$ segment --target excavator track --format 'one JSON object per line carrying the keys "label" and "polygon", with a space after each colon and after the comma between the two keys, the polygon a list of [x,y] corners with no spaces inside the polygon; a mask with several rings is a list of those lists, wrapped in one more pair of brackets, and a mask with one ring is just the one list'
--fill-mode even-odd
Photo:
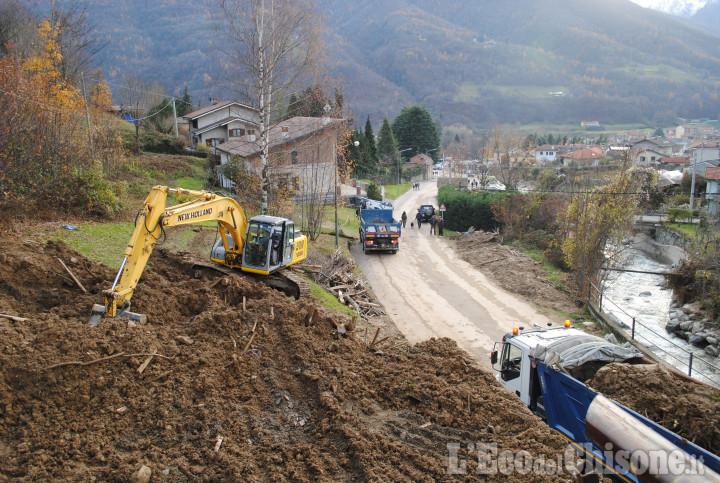
{"label": "excavator track", "polygon": [[303,278],[288,268],[282,270],[265,276],[256,276],[252,274],[238,270],[211,261],[201,260],[191,257],[185,257],[186,261],[192,263],[193,268],[209,268],[227,274],[234,274],[251,277],[262,282],[271,287],[297,299],[311,297],[311,293],[310,284]]}

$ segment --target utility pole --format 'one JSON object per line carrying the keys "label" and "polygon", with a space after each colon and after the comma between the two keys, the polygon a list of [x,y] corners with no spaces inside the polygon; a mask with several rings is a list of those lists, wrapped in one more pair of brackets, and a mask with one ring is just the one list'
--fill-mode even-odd
{"label": "utility pole", "polygon": [[176,98],[172,96],[172,108],[173,106],[174,123],[175,137],[177,140],[178,136],[178,123],[177,119],[176,102],[175,104]]}
{"label": "utility pole", "polygon": [[[689,206],[691,213],[694,208],[694,194],[695,190],[696,170],[697,163],[695,161],[696,156],[693,156],[693,165],[691,185],[690,201]],[[704,139],[703,141],[700,154],[701,160],[701,164],[702,162],[705,144]],[[692,219],[692,212],[691,217]]]}

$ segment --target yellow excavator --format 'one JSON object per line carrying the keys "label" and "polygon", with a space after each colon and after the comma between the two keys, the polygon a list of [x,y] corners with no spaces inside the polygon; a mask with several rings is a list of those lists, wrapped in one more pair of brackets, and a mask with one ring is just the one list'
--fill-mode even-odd
{"label": "yellow excavator", "polygon": [[[218,223],[220,237],[213,246],[210,258],[214,264],[198,263],[227,272],[236,269],[264,276],[263,280],[297,298],[309,292],[309,285],[301,278],[287,271],[276,273],[280,270],[302,261],[307,257],[307,237],[297,230],[293,221],[285,218],[270,216],[255,216],[248,221],[241,206],[233,199],[210,192],[154,186],[136,217],[134,231],[124,252],[124,257],[116,277],[110,289],[103,291],[105,305],[94,304],[89,324],[97,325],[103,317],[125,317],[141,321],[147,320],[144,315],[130,312],[130,300],[154,247],[165,241],[165,227],[213,221]],[[168,192],[193,198],[191,200],[174,206],[166,207]]]}

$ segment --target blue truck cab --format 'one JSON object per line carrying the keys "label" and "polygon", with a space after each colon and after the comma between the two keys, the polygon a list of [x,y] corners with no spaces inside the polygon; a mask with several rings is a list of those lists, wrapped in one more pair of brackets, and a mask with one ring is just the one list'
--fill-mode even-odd
{"label": "blue truck cab", "polygon": [[[580,381],[592,378],[599,368],[610,362],[635,363],[652,363],[631,345],[621,346],[566,325],[565,327],[539,327],[525,331],[521,328],[515,329],[496,344],[491,354],[491,361],[499,383],[514,393],[535,413],[570,444],[584,461],[582,470],[595,476],[601,474],[615,481],[629,482],[654,481],[720,482],[720,458],[624,406],[607,398]],[[664,479],[669,468],[681,472],[686,479],[678,480]],[[645,458],[649,458],[647,465],[639,464],[637,459]]]}
{"label": "blue truck cab", "polygon": [[374,208],[360,209],[359,236],[363,252],[374,251],[389,251],[394,254],[399,250],[399,242],[401,234],[401,223],[393,218],[393,210],[384,208],[372,209]]}

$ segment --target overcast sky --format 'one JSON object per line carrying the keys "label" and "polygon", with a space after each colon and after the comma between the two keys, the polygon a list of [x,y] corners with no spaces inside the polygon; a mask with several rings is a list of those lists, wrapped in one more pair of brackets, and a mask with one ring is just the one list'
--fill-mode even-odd
{"label": "overcast sky", "polygon": [[686,4],[693,5],[696,9],[702,7],[708,1],[706,0],[650,0],[630,0],[644,7],[655,7],[659,6],[663,4],[668,4],[673,3],[680,4],[684,3]]}

